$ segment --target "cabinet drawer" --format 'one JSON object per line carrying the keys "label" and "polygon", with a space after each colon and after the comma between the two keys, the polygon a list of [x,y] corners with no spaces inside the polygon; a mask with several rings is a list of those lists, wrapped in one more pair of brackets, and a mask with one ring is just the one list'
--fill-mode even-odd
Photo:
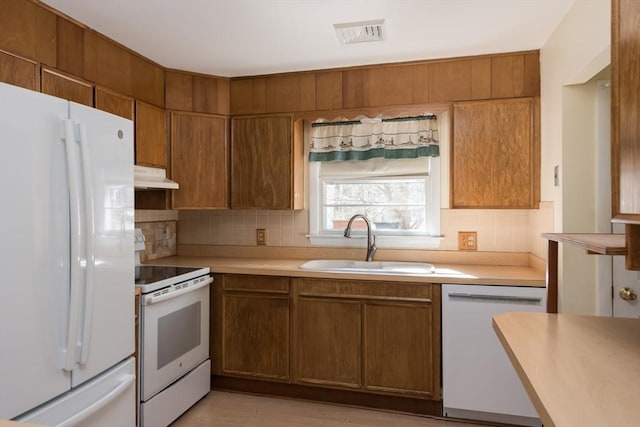
{"label": "cabinet drawer", "polygon": [[261,292],[285,294],[289,293],[289,277],[269,276],[235,275],[231,274],[224,275],[223,286],[223,290],[228,291],[257,292]]}
{"label": "cabinet drawer", "polygon": [[403,301],[431,302],[433,293],[433,284],[425,284],[394,282],[361,281],[349,280],[319,279],[308,279],[299,279],[298,286],[298,294],[302,296],[345,298],[379,299]]}

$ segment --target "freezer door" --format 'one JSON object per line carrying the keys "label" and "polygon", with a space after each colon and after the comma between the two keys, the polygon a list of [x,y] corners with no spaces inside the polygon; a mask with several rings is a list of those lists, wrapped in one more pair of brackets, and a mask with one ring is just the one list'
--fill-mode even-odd
{"label": "freezer door", "polygon": [[69,201],[62,129],[63,119],[67,117],[68,103],[63,100],[6,84],[0,84],[0,182],[3,182],[3,207],[0,211],[0,325],[0,419],[12,418],[70,389],[70,374],[60,368],[66,352],[67,331],[66,326],[69,303]]}
{"label": "freezer door", "polygon": [[47,426],[66,427],[80,426],[85,427],[120,427],[135,426],[136,422],[135,377],[135,358],[130,358],[108,371],[57,399],[16,419],[16,421],[47,425]]}
{"label": "freezer door", "polygon": [[80,104],[70,103],[70,115],[80,150],[80,158],[78,175],[82,176],[82,184],[79,189],[83,221],[86,227],[80,243],[86,262],[81,300],[84,301],[83,311],[79,317],[78,334],[77,364],[73,371],[72,386],[77,386],[129,356],[134,352],[134,201],[133,178],[133,122]]}

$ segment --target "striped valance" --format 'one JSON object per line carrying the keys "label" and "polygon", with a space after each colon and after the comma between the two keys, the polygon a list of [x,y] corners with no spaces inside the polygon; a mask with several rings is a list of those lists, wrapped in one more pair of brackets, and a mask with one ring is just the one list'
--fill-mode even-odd
{"label": "striped valance", "polygon": [[395,159],[439,156],[439,133],[435,114],[418,116],[381,119],[367,119],[332,122],[316,122],[312,124],[309,161],[326,161],[367,160],[373,158],[384,158]]}

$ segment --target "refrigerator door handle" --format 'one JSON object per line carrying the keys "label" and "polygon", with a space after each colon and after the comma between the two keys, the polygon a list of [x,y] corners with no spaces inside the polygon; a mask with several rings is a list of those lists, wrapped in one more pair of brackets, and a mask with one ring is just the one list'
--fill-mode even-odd
{"label": "refrigerator door handle", "polygon": [[75,426],[107,405],[127,389],[135,381],[135,375],[131,374],[123,376],[119,384],[112,390],[99,400],[93,403],[80,412],[75,414],[71,417],[56,425],[56,427],[71,427]]}
{"label": "refrigerator door handle", "polygon": [[84,207],[85,241],[86,242],[85,251],[86,266],[85,269],[85,287],[84,314],[82,324],[82,338],[79,343],[81,350],[79,362],[84,363],[88,362],[90,344],[91,326],[93,315],[94,293],[94,279],[95,257],[94,239],[95,227],[94,211],[93,182],[91,174],[91,166],[89,152],[90,148],[87,133],[86,125],[80,123],[79,127],[81,162],[82,169],[84,194]]}
{"label": "refrigerator door handle", "polygon": [[72,120],[64,120],[64,138],[70,201],[70,288],[69,307],[67,323],[67,333],[66,346],[62,351],[62,358],[59,368],[70,372],[75,364],[78,333],[78,325],[81,307],[82,261],[82,246],[81,210],[79,193],[80,181],[78,174],[78,157],[76,153],[74,126]]}

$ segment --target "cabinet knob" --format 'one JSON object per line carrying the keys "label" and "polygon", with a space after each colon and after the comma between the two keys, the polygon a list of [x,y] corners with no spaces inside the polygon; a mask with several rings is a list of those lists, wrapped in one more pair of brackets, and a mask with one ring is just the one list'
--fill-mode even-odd
{"label": "cabinet knob", "polygon": [[629,287],[624,287],[619,290],[619,295],[623,300],[628,301],[633,301],[637,299],[637,294],[634,289],[633,289]]}

